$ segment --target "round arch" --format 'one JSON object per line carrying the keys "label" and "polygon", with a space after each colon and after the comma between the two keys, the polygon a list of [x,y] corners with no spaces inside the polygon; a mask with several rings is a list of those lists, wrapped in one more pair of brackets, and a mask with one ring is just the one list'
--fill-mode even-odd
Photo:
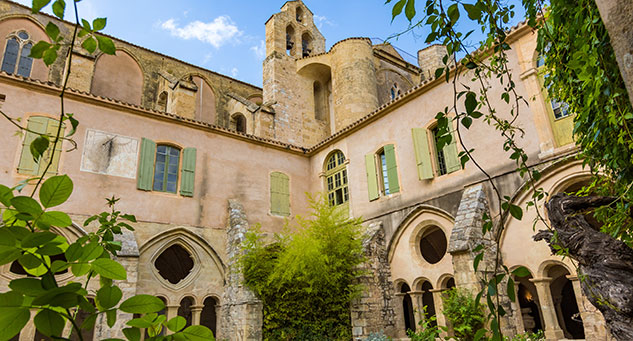
{"label": "round arch", "polygon": [[109,55],[101,53],[96,56],[91,84],[91,93],[96,95],[121,101],[130,104],[139,106],[142,102],[142,98],[145,82],[145,71],[138,59],[129,49],[122,47],[118,47],[115,55]]}

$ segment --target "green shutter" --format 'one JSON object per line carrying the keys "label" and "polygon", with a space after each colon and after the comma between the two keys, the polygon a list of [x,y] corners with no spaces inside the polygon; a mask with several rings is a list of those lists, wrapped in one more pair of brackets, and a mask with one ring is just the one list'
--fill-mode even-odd
{"label": "green shutter", "polygon": [[144,138],[142,138],[138,171],[137,184],[137,188],[141,190],[150,191],[152,190],[154,170],[154,165],[156,150],[156,144],[154,141]]}
{"label": "green shutter", "polygon": [[181,183],[181,187],[180,194],[188,197],[192,197],[194,192],[195,175],[196,159],[196,148],[185,148],[183,152],[182,168]]}
{"label": "green shutter", "polygon": [[458,156],[457,141],[457,137],[454,130],[452,133],[452,139],[451,143],[445,146],[443,150],[446,164],[447,173],[451,173],[462,169],[460,160]]}
{"label": "green shutter", "polygon": [[289,178],[285,174],[278,172],[274,172],[270,174],[271,206],[271,213],[278,215],[290,215],[289,188]]}
{"label": "green shutter", "polygon": [[[46,132],[50,139],[51,145],[42,158],[39,164],[40,166],[38,172],[40,176],[43,172],[50,159],[52,145],[58,129],[59,123],[56,119],[48,118],[48,122]],[[61,139],[64,135],[64,127],[62,124],[62,129],[60,133],[60,140],[57,143],[55,150],[53,154],[53,159],[51,165],[48,170],[47,175],[56,175],[58,171],[59,160],[62,152],[62,148],[63,140]]]}
{"label": "green shutter", "polygon": [[367,179],[369,199],[371,201],[376,200],[379,196],[375,159],[373,154],[365,155],[365,160]]}
{"label": "green shutter", "polygon": [[389,185],[389,194],[399,193],[400,189],[398,177],[397,166],[394,146],[390,144],[385,146],[384,149],[385,156],[387,168],[387,174]]}
{"label": "green shutter", "polygon": [[35,162],[30,151],[30,144],[39,136],[35,133],[45,134],[46,132],[48,121],[48,117],[33,116],[28,119],[27,129],[36,133],[27,132],[25,133],[20,160],[18,167],[18,173],[34,175],[38,174],[39,168],[38,163]]}
{"label": "green shutter", "polygon": [[413,128],[412,131],[414,147],[416,158],[417,168],[420,181],[421,180],[432,179],[434,175],[432,166],[431,155],[428,142],[428,134],[426,129],[422,128]]}

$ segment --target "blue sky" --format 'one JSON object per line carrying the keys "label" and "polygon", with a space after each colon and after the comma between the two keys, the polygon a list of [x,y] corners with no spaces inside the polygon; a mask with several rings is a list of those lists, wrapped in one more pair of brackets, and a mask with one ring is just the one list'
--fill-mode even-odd
{"label": "blue sky", "polygon": [[[235,78],[259,86],[262,82],[262,63],[264,56],[265,23],[270,16],[278,11],[285,1],[279,0],[243,0],[239,1],[211,0],[82,0],[79,4],[80,16],[90,19],[97,17],[108,17],[108,22],[105,32],[118,38],[173,57]],[[303,0],[312,11],[317,25],[326,39],[326,49],[344,38],[358,36],[384,39],[407,28],[407,21],[402,16],[391,23],[391,5],[384,5],[384,0]],[[413,55],[420,49],[425,47],[424,40],[426,35],[419,31],[417,35],[409,34],[391,42],[397,47]],[[18,0],[21,4],[30,5],[32,0]]]}

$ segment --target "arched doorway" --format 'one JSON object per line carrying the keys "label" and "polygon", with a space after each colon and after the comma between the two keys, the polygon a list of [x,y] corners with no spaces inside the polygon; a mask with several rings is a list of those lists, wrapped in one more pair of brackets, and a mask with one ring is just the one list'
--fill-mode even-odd
{"label": "arched doorway", "polygon": [[[424,315],[425,320],[436,316],[436,310],[432,291],[433,287],[429,281],[425,281],[421,286],[422,296],[422,305],[425,310],[425,317]],[[437,321],[433,319],[430,324],[433,326],[437,326]]]}
{"label": "arched doorway", "polygon": [[566,268],[560,265],[555,265],[548,269],[548,277],[553,278],[550,284],[550,288],[559,324],[567,339],[585,339],[583,322],[580,315],[572,282],[567,277],[570,273]]}
{"label": "arched doorway", "polygon": [[411,289],[408,284],[404,283],[401,286],[400,293],[404,294],[402,304],[403,313],[405,325],[405,331],[409,330],[414,331],[416,330],[414,312],[413,305],[411,297],[409,293]]}
{"label": "arched doorway", "polygon": [[200,324],[207,327],[212,331],[214,336],[217,336],[216,332],[217,328],[216,323],[217,325],[217,318],[216,314],[217,302],[215,298],[211,297],[207,297],[203,303],[203,308],[201,313]]}
{"label": "arched doorway", "polygon": [[514,278],[516,285],[516,296],[519,306],[521,317],[523,324],[524,331],[536,333],[541,330],[544,330],[538,295],[535,285],[529,280],[533,278],[530,273],[529,275],[522,277],[516,277]]}

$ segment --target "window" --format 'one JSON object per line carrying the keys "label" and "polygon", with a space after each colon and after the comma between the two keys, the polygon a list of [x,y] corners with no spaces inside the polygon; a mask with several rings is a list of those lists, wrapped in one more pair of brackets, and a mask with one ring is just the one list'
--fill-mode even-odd
{"label": "window", "polygon": [[203,302],[203,308],[201,314],[200,321],[200,325],[206,326],[208,328],[214,333],[212,334],[217,336],[216,331],[217,318],[216,313],[216,309],[218,306],[216,299],[212,297],[207,297]]}
{"label": "window", "polygon": [[294,40],[294,33],[295,35],[294,29],[290,24],[286,29],[286,52],[289,56],[293,54]]}
{"label": "window", "polygon": [[442,259],[446,253],[447,247],[447,239],[442,229],[437,226],[432,226],[428,228],[421,234],[419,244],[421,255],[429,264],[435,264],[442,260]]}
{"label": "window", "polygon": [[[59,161],[62,151],[62,140],[58,141],[54,153],[52,153],[53,141],[59,127],[59,123],[56,119],[40,116],[31,116],[28,120],[27,127],[28,131],[25,134],[18,169],[18,173],[38,176],[42,175],[52,156],[52,162],[47,172],[47,175],[53,175],[57,174]],[[38,160],[34,160],[30,150],[30,146],[33,141],[41,135],[38,134],[46,134],[51,142],[48,148],[42,157]],[[64,136],[64,125],[59,136]]]}
{"label": "window", "polygon": [[436,176],[440,176],[454,172],[462,169],[457,146],[457,138],[453,131],[451,134],[451,141],[441,149],[437,148],[441,139],[446,142],[448,135],[441,136],[437,128],[433,128],[429,130],[422,128],[413,128],[412,131],[414,147],[419,178],[421,180],[433,179]]}
{"label": "window", "polygon": [[[560,119],[566,117],[570,115],[569,108],[568,104],[562,101],[560,101],[554,98],[550,98],[550,105],[555,119]],[[544,57],[541,54],[537,60],[536,64],[539,69],[543,67],[545,63]],[[548,77],[546,73],[543,77],[544,79]]]}
{"label": "window", "polygon": [[380,195],[384,196],[397,193],[400,191],[394,145],[389,145],[383,146],[377,153],[373,154],[365,155],[366,169],[367,173],[369,197],[370,201],[377,199]]}
{"label": "window", "polygon": [[348,181],[348,177],[345,163],[346,159],[344,155],[341,151],[336,151],[326,160],[325,179],[327,191],[328,201],[331,206],[337,206],[345,204],[349,201]]}
{"label": "window", "polygon": [[302,36],[302,57],[307,57],[311,54],[312,50],[312,39],[308,33],[304,33]]}
{"label": "window", "polygon": [[236,113],[231,116],[230,125],[230,129],[241,133],[247,133],[246,126],[247,126],[246,121],[246,119],[244,115],[240,113]]}
{"label": "window", "polygon": [[160,93],[157,104],[157,109],[162,112],[167,112],[168,100],[168,95],[166,91],[164,91]]}
{"label": "window", "polygon": [[288,176],[283,173],[279,172],[273,172],[270,174],[271,208],[271,213],[275,215],[288,216],[290,215],[289,184],[289,180]]}
{"label": "window", "polygon": [[300,23],[302,22],[303,18],[303,11],[301,7],[297,7],[296,10],[296,21]]}
{"label": "window", "polygon": [[399,88],[398,84],[396,83],[394,83],[390,90],[391,101],[398,97],[402,94],[402,92]]}
{"label": "window", "polygon": [[33,43],[26,31],[21,31],[9,35],[6,45],[1,70],[11,74],[16,74],[25,77],[29,77],[32,69],[33,59],[29,56]]}
{"label": "window", "polygon": [[544,83],[548,76],[543,70],[545,63],[544,57],[542,55],[537,58],[536,65],[538,70],[539,80],[541,82],[543,98],[549,120],[552,130],[555,147],[564,146],[575,142],[574,141],[573,130],[574,130],[573,113],[570,112],[568,104],[555,98],[551,97],[548,93],[549,89],[545,88]]}
{"label": "window", "polygon": [[326,91],[322,85],[319,81],[315,81],[313,84],[314,107],[315,109],[315,118],[319,120],[325,120],[327,117],[328,108],[326,95]]}
{"label": "window", "polygon": [[174,244],[162,252],[155,260],[154,265],[162,278],[175,285],[179,283],[189,275],[194,267],[194,261],[190,253],[180,245]]}
{"label": "window", "polygon": [[149,139],[143,138],[141,144],[141,152],[138,170],[137,189],[148,191],[156,191],[172,193],[177,193],[179,183],[180,185],[180,194],[184,196],[192,197],[194,192],[196,157],[196,148],[186,148],[181,151],[178,147],[162,144],[157,146],[155,142]]}

